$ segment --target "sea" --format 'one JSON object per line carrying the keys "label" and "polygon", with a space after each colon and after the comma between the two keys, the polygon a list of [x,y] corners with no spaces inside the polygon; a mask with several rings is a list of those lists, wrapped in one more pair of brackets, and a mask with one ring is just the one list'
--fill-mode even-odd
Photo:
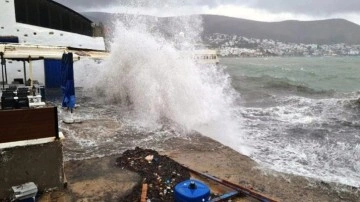
{"label": "sea", "polygon": [[242,100],[238,103],[243,118],[241,124],[245,133],[246,140],[253,150],[249,156],[262,165],[277,171],[321,179],[326,181],[337,182],[358,187],[360,186],[360,93],[360,57],[274,57],[270,58],[222,58],[221,63],[232,78],[232,85],[241,96]]}
{"label": "sea", "polygon": [[[165,149],[164,142],[173,138],[181,139],[190,144],[195,133],[211,138],[253,159],[264,169],[293,174],[356,187],[360,187],[360,57],[294,57],[220,58],[220,65],[202,65],[178,49],[185,49],[191,54],[191,45],[201,31],[196,20],[184,18],[182,22],[173,27],[168,27],[177,37],[171,40],[138,22],[130,28],[120,23],[116,25],[118,30],[112,42],[111,53],[108,59],[94,63],[75,63],[75,78],[77,86],[83,86],[77,93],[77,102],[79,106],[71,116],[83,123],[70,125],[60,122],[60,130],[65,133],[64,150],[65,160],[75,160],[119,154],[127,149],[132,149],[136,146],[158,150]],[[69,116],[68,112],[60,110],[60,116]]]}

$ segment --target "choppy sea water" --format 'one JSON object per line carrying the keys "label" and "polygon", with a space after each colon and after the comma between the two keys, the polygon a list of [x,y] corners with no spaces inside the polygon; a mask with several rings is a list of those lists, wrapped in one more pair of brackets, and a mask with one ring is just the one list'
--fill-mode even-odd
{"label": "choppy sea water", "polygon": [[[236,104],[232,121],[239,127],[238,131],[226,133],[226,124],[208,128],[201,133],[227,145],[240,152],[248,155],[262,166],[277,171],[320,179],[326,181],[340,183],[360,187],[360,104],[358,100],[360,96],[360,69],[359,64],[360,58],[346,57],[320,58],[222,58],[220,66],[222,72],[229,75],[229,80],[238,95],[234,100]],[[66,133],[65,150],[66,160],[87,158],[117,154],[137,146],[156,149],[164,149],[164,142],[171,141],[171,138],[178,138],[191,144],[192,136],[190,130],[182,125],[164,118],[155,122],[148,123],[144,118],[133,112],[132,107],[124,106],[118,103],[102,103],[88,96],[86,91],[80,90],[78,94],[78,102],[81,106],[76,110],[75,117],[84,120],[82,124],[67,125],[61,122],[61,129]],[[215,130],[209,135],[206,130]],[[66,112],[62,112],[61,116],[65,116]],[[198,132],[205,127],[201,126]],[[233,141],[237,144],[228,144]]]}
{"label": "choppy sea water", "polygon": [[[131,19],[127,25],[120,23],[113,26],[118,30],[114,33],[110,58],[98,63],[75,63],[75,78],[77,86],[82,86],[83,90],[77,92],[79,108],[75,110],[74,117],[84,121],[80,124],[68,125],[60,122],[60,128],[65,134],[64,151],[66,160],[89,158],[117,154],[137,146],[155,149],[169,148],[168,143],[175,138],[191,144],[194,137],[200,133],[251,157],[263,167],[282,172],[311,177],[331,182],[335,182],[360,187],[360,125],[359,120],[360,114],[359,93],[360,81],[359,57],[280,58],[222,58],[219,66],[206,66],[198,64],[181,50],[190,53],[201,33],[201,19],[179,17],[180,23],[171,23],[166,28],[169,33],[165,36],[139,19]],[[61,111],[60,117],[68,112]]]}
{"label": "choppy sea water", "polygon": [[311,58],[294,58],[232,58],[222,59],[221,63],[227,67],[227,72],[231,75],[233,87],[241,94],[242,101],[238,103],[243,118],[240,124],[245,132],[246,141],[253,149],[250,157],[266,167],[282,172],[311,177],[333,182],[337,182],[359,187],[360,183],[360,101],[360,57],[325,57]]}

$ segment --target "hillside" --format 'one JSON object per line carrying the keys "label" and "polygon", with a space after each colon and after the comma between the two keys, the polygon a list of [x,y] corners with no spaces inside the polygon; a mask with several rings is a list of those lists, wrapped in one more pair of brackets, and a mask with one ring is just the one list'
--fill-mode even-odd
{"label": "hillside", "polygon": [[284,42],[301,43],[332,44],[341,43],[356,44],[360,44],[360,26],[354,23],[341,19],[334,19],[315,21],[293,21],[293,20],[278,22],[262,22],[222,16],[209,15],[203,15],[204,35],[210,35],[215,33],[230,34],[228,35],[234,34],[239,36],[263,39],[271,39]]}
{"label": "hillside", "polygon": [[[337,44],[341,43],[354,44],[360,44],[360,26],[354,23],[341,19],[334,19],[314,21],[296,21],[292,20],[279,22],[262,22],[237,18],[213,15],[201,15],[203,19],[204,37],[210,36],[216,33],[230,35],[234,35],[251,38],[264,39],[270,39],[278,41],[293,43],[318,44]],[[102,22],[106,24],[115,19],[119,16],[121,20],[125,15],[124,14],[116,15],[107,13],[95,12],[82,13],[90,19],[97,23]],[[170,20],[176,20],[176,16],[172,18],[160,18],[157,22],[159,27],[167,27],[162,25],[158,22],[167,22]],[[144,17],[153,19],[156,17],[148,16],[142,16]]]}

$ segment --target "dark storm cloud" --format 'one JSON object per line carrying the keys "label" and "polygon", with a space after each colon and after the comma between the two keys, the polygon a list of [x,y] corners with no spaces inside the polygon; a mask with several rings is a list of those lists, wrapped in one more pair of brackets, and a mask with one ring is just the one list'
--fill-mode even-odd
{"label": "dark storm cloud", "polygon": [[82,11],[87,9],[90,8],[104,7],[106,5],[112,5],[117,4],[117,0],[78,0],[54,0],[57,2],[68,7],[78,11]]}
{"label": "dark storm cloud", "polygon": [[123,5],[123,6],[146,7],[153,7],[160,8],[166,5],[171,6],[177,6],[181,5],[188,6],[206,6],[210,8],[215,8],[218,6],[223,5],[246,6],[252,8],[265,10],[273,13],[284,12],[316,16],[321,15],[329,15],[343,13],[356,12],[360,12],[360,0],[285,0],[55,0],[58,2],[79,11],[88,9],[92,9]]}
{"label": "dark storm cloud", "polygon": [[193,1],[187,0],[182,1],[174,0],[165,0],[167,1],[161,0],[54,0],[73,9],[83,10],[91,8],[101,8],[115,6],[123,6],[144,7],[161,7],[165,5],[177,5],[182,3],[185,5],[196,5],[197,0]]}

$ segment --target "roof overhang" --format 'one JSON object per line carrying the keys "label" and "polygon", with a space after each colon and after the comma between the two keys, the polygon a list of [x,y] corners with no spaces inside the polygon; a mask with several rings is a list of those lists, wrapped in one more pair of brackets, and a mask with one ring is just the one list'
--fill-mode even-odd
{"label": "roof overhang", "polygon": [[103,60],[107,58],[109,54],[109,52],[84,49],[74,49],[69,47],[53,46],[34,45],[20,44],[0,44],[0,52],[4,53],[4,59],[21,60],[28,60],[51,59],[62,59],[62,55],[65,53],[73,53],[73,57],[74,61],[88,58],[96,60]]}

